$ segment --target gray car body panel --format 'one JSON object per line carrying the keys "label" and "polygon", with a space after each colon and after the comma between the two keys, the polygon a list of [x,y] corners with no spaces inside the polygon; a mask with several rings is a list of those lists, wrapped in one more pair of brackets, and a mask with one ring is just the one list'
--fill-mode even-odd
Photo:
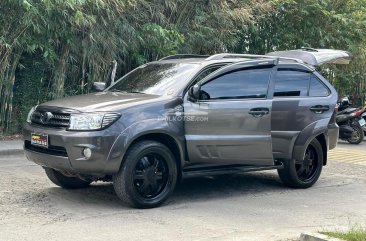
{"label": "gray car body panel", "polygon": [[[214,65],[231,64],[213,73],[202,80],[203,83],[224,72],[261,64],[270,65],[274,74],[279,66],[295,68],[314,72],[313,67],[298,63],[290,63],[284,62],[274,66],[271,60],[263,60],[257,61],[234,59],[227,59],[219,61],[193,60],[200,63],[200,67],[194,70],[185,83],[178,85],[183,87],[170,96],[162,96],[133,93],[103,92],[64,98],[45,103],[37,107],[38,110],[57,109],[67,112],[116,112],[121,114],[120,119],[106,129],[98,131],[69,131],[64,128],[47,128],[33,124],[26,124],[24,128],[24,139],[29,141],[31,133],[45,133],[49,135],[51,145],[66,147],[68,157],[58,157],[26,150],[27,157],[38,164],[60,170],[93,175],[108,175],[117,173],[128,149],[134,141],[147,135],[159,134],[169,136],[178,148],[181,170],[187,168],[217,166],[237,164],[253,166],[272,166],[275,159],[303,158],[307,144],[318,135],[324,135],[328,149],[333,148],[337,140],[337,125],[328,125],[336,104],[337,94],[334,88],[319,73],[313,72],[329,89],[331,93],[328,97],[316,98],[312,97],[302,98],[273,98],[274,85],[272,76],[269,83],[268,95],[266,99],[195,102],[188,99],[187,92],[193,80],[201,70]],[[183,111],[184,116],[193,116],[203,111],[209,118],[211,123],[199,123],[195,125],[178,118]],[[269,114],[260,118],[256,118],[248,114],[248,110],[256,107],[265,107],[269,109]],[[310,105],[329,104],[329,111],[319,114],[315,114],[309,110]],[[84,159],[81,150],[86,147],[93,149],[93,156],[89,159]],[[179,60],[163,60],[168,63]],[[186,62],[193,61],[185,59]]]}
{"label": "gray car body panel", "polygon": [[[241,99],[197,101],[190,101],[186,92],[184,99],[184,110],[185,116],[194,117],[205,116],[208,120],[204,122],[190,121],[185,121],[185,134],[189,159],[191,160],[190,165],[195,165],[202,166],[206,164],[219,166],[231,164],[232,165],[239,164],[246,165],[269,166],[274,165],[272,151],[271,128],[271,117],[272,101],[269,94],[268,98],[260,99]],[[269,69],[272,72],[274,64],[274,60],[265,60],[261,61],[251,61],[241,62],[229,65],[209,75],[198,83],[201,85],[219,76],[238,70],[245,70],[249,68],[258,67]],[[255,108],[265,108],[269,110],[269,113],[259,118],[251,115],[247,112]],[[270,86],[271,77],[268,83]]]}
{"label": "gray car body panel", "polygon": [[[49,135],[50,145],[65,147],[69,157],[67,165],[61,167],[57,166],[52,166],[52,162],[47,161],[44,166],[52,167],[56,169],[64,169],[68,166],[67,170],[80,173],[91,174],[112,174],[118,172],[120,166],[127,149],[133,141],[142,136],[153,133],[156,134],[165,134],[173,138],[177,143],[183,156],[185,152],[183,122],[171,121],[167,117],[173,112],[175,107],[181,105],[182,100],[178,97],[151,96],[148,98],[142,94],[125,94],[119,93],[116,97],[126,101],[119,104],[124,106],[120,119],[105,130],[97,131],[68,131],[64,129],[46,128],[41,126],[31,125],[27,123],[24,128],[24,140],[30,140],[31,133],[46,133]],[[66,109],[70,112],[78,112],[82,109],[88,108],[88,112],[105,111],[116,111],[114,100],[109,93],[100,95],[100,93],[80,96],[81,100],[77,109],[72,109],[65,103],[75,103],[75,98],[67,98],[67,102],[63,98],[62,104],[58,104],[57,108]],[[106,105],[107,101],[100,101],[104,104],[103,108],[99,106],[95,109],[87,106],[94,106],[94,102],[88,103],[86,99],[96,96],[107,98],[111,104],[107,109]],[[50,158],[43,154],[39,156],[35,152],[31,157],[31,151],[27,150],[26,154],[31,160],[37,155],[37,163],[41,164],[42,155],[45,160]],[[92,157],[88,160],[83,157],[82,150],[86,147],[92,148],[93,153]],[[46,109],[51,110],[55,107],[49,106],[55,102],[49,102],[40,106],[36,109]],[[133,95],[136,101],[132,101],[132,97]],[[185,159],[182,155],[181,160]]]}

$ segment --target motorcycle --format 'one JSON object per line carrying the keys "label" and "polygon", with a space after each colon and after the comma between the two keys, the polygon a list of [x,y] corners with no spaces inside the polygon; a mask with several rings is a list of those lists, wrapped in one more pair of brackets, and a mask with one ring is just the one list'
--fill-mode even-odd
{"label": "motorcycle", "polygon": [[366,107],[361,115],[360,124],[361,125],[365,135],[366,135],[366,123],[365,125],[366,121]]}
{"label": "motorcycle", "polygon": [[340,139],[348,141],[351,144],[358,144],[362,142],[364,138],[365,132],[364,134],[364,129],[366,124],[365,120],[361,117],[363,110],[360,110],[356,108],[347,108],[337,113],[336,120],[336,121],[339,126],[339,135]]}

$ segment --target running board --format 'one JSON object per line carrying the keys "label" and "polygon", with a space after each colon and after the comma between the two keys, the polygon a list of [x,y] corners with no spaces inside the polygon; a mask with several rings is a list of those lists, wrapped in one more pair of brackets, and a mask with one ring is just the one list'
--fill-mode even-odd
{"label": "running board", "polygon": [[183,171],[182,176],[184,178],[190,178],[204,176],[217,175],[232,174],[246,172],[259,171],[272,170],[281,169],[284,167],[282,163],[277,164],[279,165],[269,166],[239,166],[231,167],[211,168],[195,170],[195,169]]}

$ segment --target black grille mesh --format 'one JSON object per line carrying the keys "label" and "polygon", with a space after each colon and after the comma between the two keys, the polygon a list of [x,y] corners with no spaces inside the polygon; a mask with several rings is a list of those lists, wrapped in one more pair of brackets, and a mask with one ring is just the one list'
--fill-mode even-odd
{"label": "black grille mesh", "polygon": [[34,111],[31,118],[31,122],[39,125],[53,127],[68,127],[70,122],[70,114],[57,113],[53,112],[39,111]]}

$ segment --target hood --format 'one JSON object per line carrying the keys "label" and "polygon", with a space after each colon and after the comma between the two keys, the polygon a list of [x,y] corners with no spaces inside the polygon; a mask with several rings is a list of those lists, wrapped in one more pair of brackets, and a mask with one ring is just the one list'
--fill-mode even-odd
{"label": "hood", "polygon": [[47,102],[40,105],[39,107],[55,107],[65,109],[71,109],[80,111],[84,112],[99,111],[118,111],[118,110],[140,104],[152,102],[159,98],[164,98],[161,96],[136,93],[105,92],[100,92],[96,93],[67,97]]}
{"label": "hood", "polygon": [[341,50],[325,49],[321,49],[303,48],[303,49],[284,51],[278,51],[269,53],[266,55],[273,56],[289,58],[293,58],[301,60],[305,63],[314,66],[319,66],[323,64],[329,63],[334,64],[349,64],[352,58],[352,54],[346,51]]}

